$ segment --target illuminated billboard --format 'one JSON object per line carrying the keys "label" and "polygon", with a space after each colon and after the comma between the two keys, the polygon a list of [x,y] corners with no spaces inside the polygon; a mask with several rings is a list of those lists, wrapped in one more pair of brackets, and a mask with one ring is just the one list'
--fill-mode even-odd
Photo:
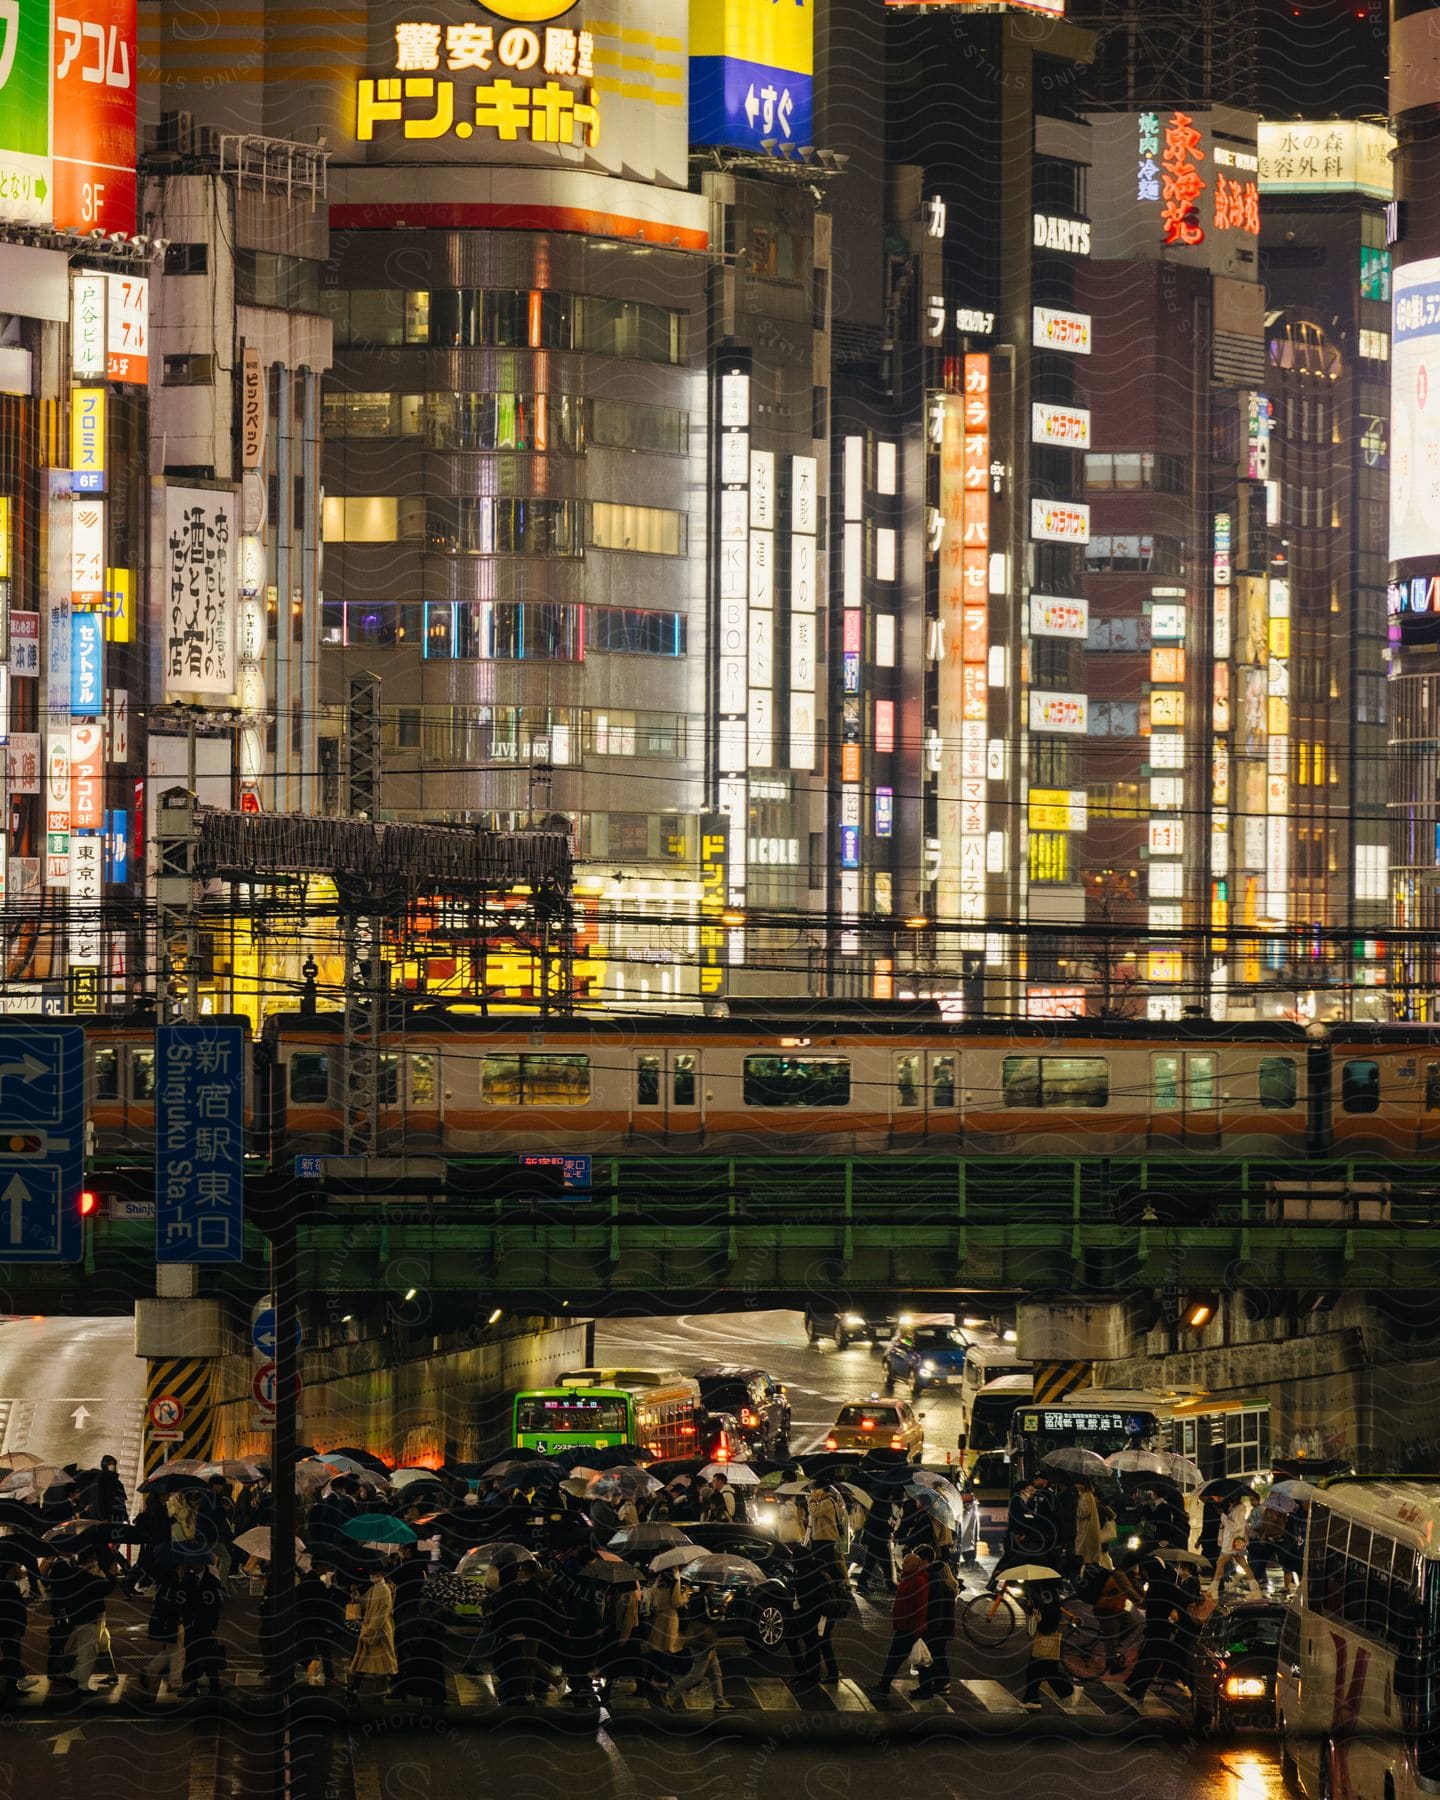
{"label": "illuminated billboard", "polygon": [[1397,140],[1385,126],[1362,121],[1329,120],[1258,123],[1259,180],[1262,191],[1307,193],[1357,191],[1388,201],[1394,194],[1393,154]]}
{"label": "illuminated billboard", "polygon": [[136,220],[136,0],[66,0],[63,11],[53,14],[51,0],[5,0],[0,6],[0,221],[106,231],[134,231]]}
{"label": "illuminated billboard", "polygon": [[1390,528],[1389,555],[1394,562],[1440,553],[1440,385],[1440,259],[1431,258],[1403,266],[1394,273],[1391,411]]}
{"label": "illuminated billboard", "polygon": [[813,10],[808,0],[704,0],[690,0],[690,139],[693,144],[759,149],[769,142],[799,146],[812,144]]}

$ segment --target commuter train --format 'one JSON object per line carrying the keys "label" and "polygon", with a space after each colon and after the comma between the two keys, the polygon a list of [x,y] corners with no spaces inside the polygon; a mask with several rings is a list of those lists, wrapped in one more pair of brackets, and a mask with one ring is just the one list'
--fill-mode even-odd
{"label": "commuter train", "polygon": [[[412,1003],[384,1035],[375,1150],[460,1156],[519,1152],[778,1154],[992,1154],[1190,1157],[1202,1152],[1309,1159],[1386,1156],[1409,1162],[1440,1154],[1440,1029],[1420,1026],[1074,1020],[945,1022],[933,1006],[752,1002],[745,1016],[547,1017]],[[293,1013],[270,1018],[254,1047],[248,1112],[253,1153],[274,1161],[342,1150],[342,1024],[338,1013]],[[153,1022],[90,1021],[90,1112],[96,1155],[149,1155],[154,1133]]]}

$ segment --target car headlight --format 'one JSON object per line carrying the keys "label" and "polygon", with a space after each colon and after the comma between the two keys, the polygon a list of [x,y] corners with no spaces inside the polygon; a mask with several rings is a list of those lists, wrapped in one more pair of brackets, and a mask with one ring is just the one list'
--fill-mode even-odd
{"label": "car headlight", "polygon": [[848,1313],[843,1315],[842,1321],[845,1326],[853,1329],[863,1327],[865,1323],[863,1316],[853,1313]]}
{"label": "car headlight", "polygon": [[1140,1549],[1142,1540],[1139,1536],[1132,1536],[1126,1539],[1126,1545],[1127,1549],[1133,1550]]}
{"label": "car headlight", "polygon": [[913,1315],[907,1313],[903,1313],[898,1316],[898,1324],[902,1327],[909,1327],[913,1322]]}
{"label": "car headlight", "polygon": [[935,1372],[935,1365],[931,1362],[927,1361],[920,1364],[921,1373],[927,1375],[933,1375]]}
{"label": "car headlight", "polygon": [[1236,1699],[1251,1699],[1264,1697],[1267,1691],[1267,1682],[1261,1677],[1232,1676],[1225,1679],[1224,1692],[1227,1698]]}

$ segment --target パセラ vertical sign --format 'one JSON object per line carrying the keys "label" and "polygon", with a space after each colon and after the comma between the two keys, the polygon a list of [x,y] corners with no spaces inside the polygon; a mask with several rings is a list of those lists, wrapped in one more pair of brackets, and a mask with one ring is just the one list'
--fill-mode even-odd
{"label": "\u30d1\u30bb\u30e9 vertical sign", "polygon": [[159,1027],[156,1032],[156,1260],[161,1263],[223,1263],[243,1260],[244,1102],[244,1038],[240,1026],[204,1022]]}

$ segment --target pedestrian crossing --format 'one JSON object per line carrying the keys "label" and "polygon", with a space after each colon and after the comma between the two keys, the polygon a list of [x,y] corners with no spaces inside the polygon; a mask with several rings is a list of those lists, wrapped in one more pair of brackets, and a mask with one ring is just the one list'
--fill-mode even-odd
{"label": "pedestrian crossing", "polygon": [[[953,1678],[945,1695],[917,1696],[913,1688],[896,1687],[881,1695],[847,1677],[801,1694],[779,1677],[726,1672],[725,1697],[735,1715],[851,1715],[1039,1718],[1066,1717],[1093,1722],[1127,1719],[1189,1727],[1189,1700],[1173,1693],[1152,1694],[1137,1702],[1119,1686],[1095,1683],[1077,1689],[1068,1704],[1043,1691],[1038,1712],[1027,1711],[1017,1694],[995,1679]],[[165,1681],[153,1692],[128,1673],[121,1673],[112,1686],[92,1688],[83,1699],[87,1709],[139,1708],[164,1710],[190,1704]],[[607,1708],[616,1717],[713,1714],[712,1697],[707,1684],[677,1696],[674,1709],[662,1708],[626,1684],[616,1684]],[[447,1676],[447,1703],[467,1713],[500,1710],[496,1684],[492,1674],[456,1672]],[[51,1681],[40,1676],[8,1703],[19,1713],[42,1711],[51,1703]],[[226,1676],[226,1689],[240,1698],[258,1698],[265,1682],[259,1668],[239,1668]],[[568,1703],[552,1696],[538,1710],[570,1711]],[[78,1697],[62,1683],[55,1700],[74,1705]],[[341,1691],[333,1682],[328,1690],[333,1696]],[[380,1704],[407,1705],[381,1698]]]}
{"label": "pedestrian crossing", "polygon": [[[1058,1702],[1047,1692],[1042,1693],[1039,1714],[1028,1714],[1018,1695],[995,1679],[953,1678],[946,1694],[916,1697],[914,1690],[895,1687],[880,1695],[847,1678],[801,1694],[779,1677],[726,1672],[725,1695],[735,1713],[790,1714],[943,1714],[966,1716],[1066,1716],[1089,1720],[1131,1718],[1186,1725],[1190,1723],[1190,1702],[1183,1696],[1152,1694],[1137,1702],[1122,1687],[1099,1683],[1076,1691],[1069,1703]],[[499,1704],[493,1675],[458,1673],[447,1678],[450,1703],[466,1710],[495,1708]],[[624,1684],[618,1684],[607,1705],[614,1715],[660,1714],[666,1710]],[[677,1710],[708,1715],[713,1709],[708,1686],[701,1686],[677,1696]]]}

